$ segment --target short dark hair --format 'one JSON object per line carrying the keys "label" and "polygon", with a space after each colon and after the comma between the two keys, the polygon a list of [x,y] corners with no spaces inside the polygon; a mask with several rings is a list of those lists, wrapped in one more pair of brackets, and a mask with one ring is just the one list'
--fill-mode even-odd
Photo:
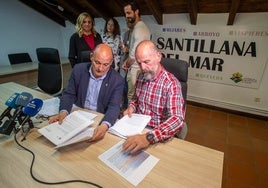
{"label": "short dark hair", "polygon": [[138,5],[135,1],[129,1],[125,3],[124,6],[125,7],[129,5],[130,5],[132,10],[134,11],[139,10],[139,17],[140,15],[140,9]]}

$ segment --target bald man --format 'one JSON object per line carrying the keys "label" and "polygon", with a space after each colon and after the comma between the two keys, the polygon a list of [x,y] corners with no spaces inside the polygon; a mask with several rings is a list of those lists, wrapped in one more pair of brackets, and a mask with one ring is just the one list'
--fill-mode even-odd
{"label": "bald man", "polygon": [[136,83],[134,96],[130,102],[128,108],[124,111],[124,115],[131,115],[133,112],[141,114],[150,115],[151,119],[148,124],[149,132],[132,136],[129,136],[123,145],[123,150],[127,152],[134,153],[151,145],[160,142],[164,142],[174,137],[175,134],[182,128],[185,114],[184,103],[180,83],[173,74],[165,70],[161,63],[162,54],[158,50],[154,43],[148,40],[139,43],[136,49],[135,54],[136,60],[138,63],[142,72],[138,77]]}
{"label": "bald man", "polygon": [[63,119],[70,113],[73,107],[78,107],[93,110],[104,114],[104,117],[100,125],[95,129],[93,137],[88,141],[96,141],[102,139],[107,131],[109,127],[111,127],[119,116],[120,110],[120,105],[122,97],[124,85],[124,78],[117,72],[111,67],[113,60],[113,56],[112,49],[108,45],[104,44],[99,44],[95,49],[91,55],[91,63],[83,63],[77,64],[74,68],[70,77],[68,85],[63,94],[60,100],[59,114],[50,118],[49,123],[52,123],[57,121],[61,124]]}

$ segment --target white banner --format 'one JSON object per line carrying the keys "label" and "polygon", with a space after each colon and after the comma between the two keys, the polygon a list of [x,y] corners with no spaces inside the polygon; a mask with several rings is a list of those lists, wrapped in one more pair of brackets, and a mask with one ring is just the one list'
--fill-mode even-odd
{"label": "white banner", "polygon": [[189,65],[189,79],[193,79],[205,81],[251,88],[258,88],[262,79],[262,78],[268,58],[268,27],[252,27],[230,26],[219,26],[215,27],[209,26],[201,26],[155,25],[152,31],[152,39],[163,54],[164,57],[186,60]]}

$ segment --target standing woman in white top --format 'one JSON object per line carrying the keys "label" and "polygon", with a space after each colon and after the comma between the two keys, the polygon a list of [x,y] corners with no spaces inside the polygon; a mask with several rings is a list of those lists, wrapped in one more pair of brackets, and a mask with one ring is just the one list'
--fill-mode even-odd
{"label": "standing woman in white top", "polygon": [[118,21],[114,18],[110,18],[106,20],[106,21],[103,33],[101,37],[102,37],[102,39],[103,43],[107,44],[112,48],[114,59],[114,69],[119,72],[119,69],[121,45],[120,28]]}

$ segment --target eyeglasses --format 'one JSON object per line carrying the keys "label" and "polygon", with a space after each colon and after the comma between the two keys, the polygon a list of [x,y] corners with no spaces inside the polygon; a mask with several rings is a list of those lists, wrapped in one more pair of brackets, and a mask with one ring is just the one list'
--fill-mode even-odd
{"label": "eyeglasses", "polygon": [[44,121],[48,120],[50,116],[41,114],[39,114],[34,118],[39,119],[40,119]]}

